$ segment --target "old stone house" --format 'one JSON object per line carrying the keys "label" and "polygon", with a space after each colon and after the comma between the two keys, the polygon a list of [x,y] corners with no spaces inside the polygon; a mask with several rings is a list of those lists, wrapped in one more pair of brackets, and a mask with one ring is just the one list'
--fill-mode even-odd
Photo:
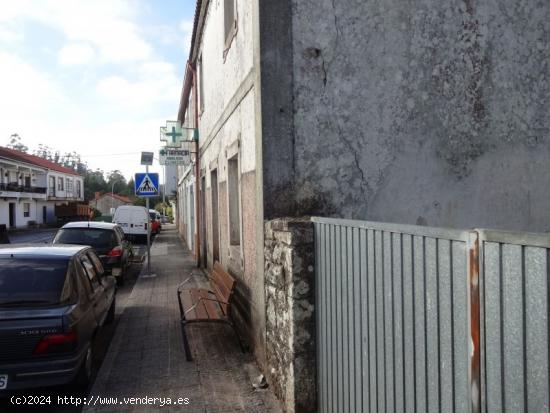
{"label": "old stone house", "polygon": [[[269,2],[230,0],[198,0],[191,47],[177,119],[199,130],[199,177],[192,166],[178,169],[179,224],[204,267],[210,268],[216,260],[239,279],[239,316],[261,366],[269,370],[265,349],[267,335],[264,260],[264,222],[282,216],[318,215],[457,228],[485,227],[542,232],[550,230],[549,158],[550,154],[550,4],[531,0],[520,2],[449,2],[429,1],[398,4],[373,0],[330,2],[283,0]],[[182,210],[192,210],[193,221]]]}
{"label": "old stone house", "polygon": [[104,216],[111,215],[112,208],[116,209],[118,206],[125,205],[133,205],[133,202],[130,198],[109,192],[102,194],[96,191],[94,199],[89,201],[89,205],[94,208],[98,209]]}

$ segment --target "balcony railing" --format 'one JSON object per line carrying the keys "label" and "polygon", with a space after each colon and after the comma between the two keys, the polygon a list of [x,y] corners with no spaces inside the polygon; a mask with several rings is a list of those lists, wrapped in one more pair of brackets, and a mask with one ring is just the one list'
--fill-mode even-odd
{"label": "balcony railing", "polygon": [[0,183],[0,191],[19,192],[30,193],[45,194],[47,189],[46,187],[40,187],[28,186],[20,185],[16,183]]}

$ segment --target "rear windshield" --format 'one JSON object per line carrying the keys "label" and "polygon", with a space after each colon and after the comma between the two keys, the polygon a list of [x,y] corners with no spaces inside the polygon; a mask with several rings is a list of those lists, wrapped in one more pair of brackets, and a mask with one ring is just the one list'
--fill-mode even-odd
{"label": "rear windshield", "polygon": [[23,305],[58,304],[67,301],[71,295],[70,277],[67,277],[68,260],[52,260],[22,259],[10,258],[8,259],[0,259],[0,307],[15,305]]}
{"label": "rear windshield", "polygon": [[54,240],[54,244],[67,244],[88,245],[97,248],[115,247],[116,243],[115,233],[111,230],[107,230],[90,228],[68,228],[59,230]]}

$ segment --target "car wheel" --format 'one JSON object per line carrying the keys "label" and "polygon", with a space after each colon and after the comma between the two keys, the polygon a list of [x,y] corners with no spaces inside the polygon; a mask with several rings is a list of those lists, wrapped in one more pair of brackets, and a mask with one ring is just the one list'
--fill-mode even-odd
{"label": "car wheel", "polygon": [[[105,322],[106,324],[110,324],[114,322],[115,317],[116,303],[116,297],[114,297],[111,305],[107,314]],[[117,277],[117,281],[120,278],[122,281],[122,275],[119,277]]]}
{"label": "car wheel", "polygon": [[85,358],[75,379],[74,384],[80,389],[86,389],[89,385],[91,381],[93,366],[93,353],[92,349],[94,343],[90,342],[86,354]]}

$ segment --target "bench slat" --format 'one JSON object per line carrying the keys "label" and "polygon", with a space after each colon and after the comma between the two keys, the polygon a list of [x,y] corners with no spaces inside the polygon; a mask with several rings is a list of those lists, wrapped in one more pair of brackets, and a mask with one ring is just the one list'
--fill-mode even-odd
{"label": "bench slat", "polygon": [[225,314],[222,309],[220,304],[211,300],[216,297],[213,297],[208,291],[204,290],[200,290],[201,298],[204,298],[203,302],[206,310],[208,313],[210,319],[218,319]]}
{"label": "bench slat", "polygon": [[223,299],[223,301],[227,301],[229,297],[231,294],[231,290],[226,287],[217,271],[216,271],[211,274],[211,283],[214,291],[220,295]]}
{"label": "bench slat", "polygon": [[214,266],[214,272],[216,275],[216,282],[218,282],[222,288],[226,290],[228,295],[232,293],[234,289],[236,281],[230,274],[225,271],[219,262],[216,262]]}

